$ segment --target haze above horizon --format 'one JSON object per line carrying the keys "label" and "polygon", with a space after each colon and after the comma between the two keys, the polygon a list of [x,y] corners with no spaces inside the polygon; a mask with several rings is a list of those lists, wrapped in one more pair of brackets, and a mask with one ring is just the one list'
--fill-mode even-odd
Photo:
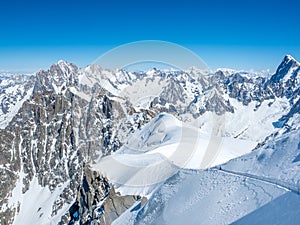
{"label": "haze above horizon", "polygon": [[268,69],[274,72],[285,54],[290,54],[299,61],[300,57],[300,31],[299,27],[300,15],[298,11],[300,3],[294,0],[278,1],[265,1],[251,0],[239,1],[233,0],[223,1],[219,0],[211,1],[163,1],[154,0],[150,2],[133,0],[129,1],[99,1],[93,0],[66,2],[56,0],[43,2],[32,0],[27,1],[14,0],[1,2],[0,27],[0,71],[11,71],[34,72],[42,68],[46,69],[52,64],[61,59],[74,63],[82,67],[88,65],[105,52],[122,44],[142,40],[160,40],[173,42],[189,49],[198,54],[211,69],[223,67],[248,70],[253,69],[258,71]]}

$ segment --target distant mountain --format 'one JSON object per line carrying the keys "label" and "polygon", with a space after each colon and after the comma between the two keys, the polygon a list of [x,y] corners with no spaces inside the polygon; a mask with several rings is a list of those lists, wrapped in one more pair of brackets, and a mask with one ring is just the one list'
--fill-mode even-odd
{"label": "distant mountain", "polygon": [[[241,224],[253,215],[264,215],[261,221],[266,222],[268,217],[263,206],[270,207],[275,204],[276,209],[283,210],[276,200],[295,202],[298,198],[298,161],[297,144],[299,129],[300,64],[290,56],[285,56],[274,75],[268,76],[225,69],[209,72],[193,68],[186,71],[162,71],[155,69],[143,72],[130,72],[123,70],[106,70],[95,64],[82,69],[71,63],[60,61],[48,70],[42,70],[33,75],[0,75],[0,176],[1,180],[0,203],[0,224],[189,224],[225,224],[237,221]],[[288,210],[296,220],[298,207],[294,205]]]}
{"label": "distant mountain", "polygon": [[24,101],[28,99],[31,96],[34,83],[34,79],[32,76],[24,75],[0,75],[0,128],[7,126],[7,124],[15,115],[21,107]]}

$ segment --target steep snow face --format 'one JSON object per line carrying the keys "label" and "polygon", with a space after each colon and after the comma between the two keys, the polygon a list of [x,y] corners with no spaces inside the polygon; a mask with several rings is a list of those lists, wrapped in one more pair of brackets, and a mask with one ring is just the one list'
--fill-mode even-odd
{"label": "steep snow face", "polygon": [[22,191],[22,176],[20,176],[17,187],[13,191],[9,204],[19,207],[19,212],[15,218],[13,225],[36,224],[46,225],[47,224],[56,224],[60,221],[61,217],[70,206],[71,205],[64,205],[64,207],[56,212],[56,215],[50,219],[50,216],[55,209],[52,208],[55,202],[59,200],[59,196],[65,187],[67,187],[67,182],[53,192],[50,191],[48,187],[43,187],[40,185],[38,183],[37,177],[34,177],[30,184],[28,191],[23,194]]}

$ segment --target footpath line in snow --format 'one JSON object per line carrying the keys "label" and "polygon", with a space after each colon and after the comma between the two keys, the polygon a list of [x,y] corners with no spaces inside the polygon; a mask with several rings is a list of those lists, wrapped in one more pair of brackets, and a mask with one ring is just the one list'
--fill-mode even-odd
{"label": "footpath line in snow", "polygon": [[299,187],[288,184],[274,180],[266,178],[267,177],[261,177],[251,174],[244,173],[227,170],[221,167],[222,166],[218,166],[214,168],[211,169],[214,170],[219,171],[225,173],[238,176],[243,176],[243,177],[267,183],[271,185],[274,185],[292,192],[298,195],[300,195],[300,189]]}

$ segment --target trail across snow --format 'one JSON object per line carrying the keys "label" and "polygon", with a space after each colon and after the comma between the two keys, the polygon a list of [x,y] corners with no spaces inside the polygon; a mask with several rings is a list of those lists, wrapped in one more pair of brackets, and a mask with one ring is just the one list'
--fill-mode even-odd
{"label": "trail across snow", "polygon": [[[235,224],[239,225],[260,224],[271,224],[280,225],[285,224],[298,225],[300,222],[300,213],[299,202],[300,200],[299,189],[300,166],[299,153],[300,146],[299,141],[300,131],[296,130],[280,136],[267,143],[263,146],[243,156],[231,160],[225,164],[204,170],[181,170],[162,184],[150,197],[148,201],[143,208],[130,211],[128,209],[122,216],[116,220],[114,224],[132,225],[143,224],[162,224],[166,225],[193,224],[201,225],[218,224]],[[125,218],[130,218],[130,220],[125,220]]]}

